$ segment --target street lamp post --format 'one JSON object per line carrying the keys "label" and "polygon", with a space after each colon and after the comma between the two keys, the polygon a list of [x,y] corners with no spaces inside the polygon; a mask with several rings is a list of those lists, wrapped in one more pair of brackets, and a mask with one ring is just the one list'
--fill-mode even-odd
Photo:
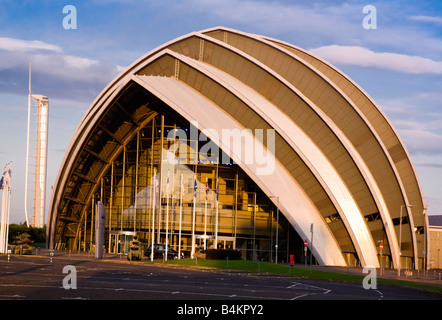
{"label": "street lamp post", "polygon": [[279,196],[270,196],[270,198],[276,198],[277,200],[277,218],[276,235],[275,253],[275,262],[277,265],[278,257],[278,238],[279,220]]}
{"label": "street lamp post", "polygon": [[[400,210],[400,222],[399,239],[399,260],[398,271],[397,275],[400,276],[401,268],[401,252],[402,234],[402,209],[404,206],[405,205],[401,205]],[[414,206],[410,205],[406,205],[407,208],[411,208]]]}

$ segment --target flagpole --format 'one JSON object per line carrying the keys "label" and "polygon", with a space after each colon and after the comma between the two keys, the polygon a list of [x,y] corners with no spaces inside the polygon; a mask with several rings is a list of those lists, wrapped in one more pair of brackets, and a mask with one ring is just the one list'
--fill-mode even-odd
{"label": "flagpole", "polygon": [[181,238],[182,220],[182,205],[184,189],[183,178],[183,173],[181,173],[180,196],[180,208],[179,227],[179,231],[178,250],[178,259],[180,259],[181,255]]}
{"label": "flagpole", "polygon": [[[7,226],[8,226],[6,230],[6,249],[7,249],[8,243],[9,231],[10,213],[10,204],[12,189],[12,160],[9,164],[9,172],[8,170],[10,182],[9,183],[8,197],[8,201],[7,220]],[[5,251],[7,252],[7,250]]]}
{"label": "flagpole", "polygon": [[215,248],[213,249],[217,249],[218,235],[218,215],[219,197],[219,183],[218,170],[218,166],[217,168],[217,173],[216,180],[217,178],[216,193],[216,205],[215,230]]}
{"label": "flagpole", "polygon": [[8,251],[8,242],[9,232],[10,212],[10,204],[12,188],[12,182],[11,171],[12,163],[10,163],[9,166],[9,177],[10,181],[9,182],[9,186],[7,192],[7,215],[6,226],[5,245],[5,253],[9,252]]}
{"label": "flagpole", "polygon": [[204,250],[206,250],[207,246],[207,206],[208,188],[208,179],[206,176],[206,181],[205,198],[205,205],[204,222]]}
{"label": "flagpole", "polygon": [[1,223],[0,230],[0,253],[7,253],[8,247],[9,220],[10,205],[11,185],[11,164],[9,163],[5,166],[5,170],[1,179],[0,184],[1,182],[0,188],[3,192],[2,197]]}
{"label": "flagpole", "polygon": [[5,249],[5,245],[6,215],[5,217],[6,211],[6,195],[7,197],[6,190],[7,186],[5,177],[6,171],[6,167],[5,165],[5,170],[1,178],[0,183],[1,183],[0,188],[2,191],[2,202],[0,228],[0,253],[6,253]]}
{"label": "flagpole", "polygon": [[153,182],[153,190],[152,209],[153,207],[152,216],[152,231],[151,250],[151,261],[153,261],[154,255],[154,251],[155,227],[155,217],[156,197],[156,184],[157,182],[156,171],[155,169],[152,184]]}
{"label": "flagpole", "polygon": [[194,176],[194,200],[193,211],[193,215],[192,220],[193,218],[192,225],[192,245],[191,254],[191,258],[194,258],[195,252],[195,229],[196,211],[196,194],[197,186],[196,177],[196,173]]}
{"label": "flagpole", "polygon": [[160,136],[161,142],[160,153],[159,174],[159,185],[158,192],[159,190],[158,208],[159,206],[158,215],[158,222],[157,239],[157,243],[161,243],[161,223],[163,211],[162,202],[163,179],[163,164],[164,154],[163,156],[164,150],[164,115],[161,115],[161,127],[160,131],[161,135]]}
{"label": "flagpole", "polygon": [[167,261],[168,245],[168,233],[169,215],[169,171],[168,169],[167,177],[166,196],[166,233],[165,237],[166,237],[165,257],[165,261]]}
{"label": "flagpole", "polygon": [[173,164],[173,171],[171,179],[171,214],[172,216],[170,224],[170,233],[169,238],[170,236],[169,242],[171,246],[175,244],[174,236],[176,227],[175,225],[176,223],[176,205],[174,197],[175,185],[175,170],[176,172],[175,164]]}
{"label": "flagpole", "polygon": [[1,184],[0,188],[2,189],[2,206],[1,213],[0,240],[0,253],[6,253],[5,248],[5,244],[6,224],[6,211],[7,193],[7,188],[5,179],[5,175],[4,173],[1,180]]}
{"label": "flagpole", "polygon": [[28,183],[29,176],[28,178],[29,172],[29,165],[30,133],[31,111],[31,61],[29,61],[29,84],[28,91],[29,89],[28,96],[28,114],[27,135],[27,149],[26,162],[25,183],[25,187],[24,208],[27,227],[29,227],[28,212],[28,206],[27,202],[28,198],[28,187],[29,181]]}

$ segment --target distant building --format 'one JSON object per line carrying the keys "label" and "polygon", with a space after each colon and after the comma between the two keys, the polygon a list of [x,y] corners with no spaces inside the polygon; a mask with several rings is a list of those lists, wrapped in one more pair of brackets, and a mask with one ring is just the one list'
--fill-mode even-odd
{"label": "distant building", "polygon": [[442,269],[442,257],[441,253],[442,245],[442,215],[437,215],[431,216],[430,214],[429,218],[429,222],[430,244],[430,268],[438,269]]}
{"label": "distant building", "polygon": [[54,186],[48,220],[49,247],[93,250],[97,200],[106,207],[106,251],[125,254],[134,235],[143,243],[167,243],[189,255],[205,248],[232,248],[240,250],[243,258],[271,261],[287,261],[291,253],[299,263],[304,260],[304,240],[318,264],[330,266],[372,266],[422,268],[429,259],[424,257],[428,243],[428,223],[424,210],[425,204],[413,164],[396,131],[372,99],[356,84],[339,70],[302,49],[279,40],[220,27],[187,34],[165,44],[136,61],[104,89],[92,104],[73,135]]}

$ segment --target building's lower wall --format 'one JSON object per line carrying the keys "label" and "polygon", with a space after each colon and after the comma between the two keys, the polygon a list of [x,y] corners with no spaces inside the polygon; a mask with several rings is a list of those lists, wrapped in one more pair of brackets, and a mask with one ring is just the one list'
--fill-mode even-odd
{"label": "building's lower wall", "polygon": [[429,265],[430,269],[442,269],[442,251],[441,253],[442,245],[442,229],[441,227],[437,228],[432,228],[430,225],[430,258]]}

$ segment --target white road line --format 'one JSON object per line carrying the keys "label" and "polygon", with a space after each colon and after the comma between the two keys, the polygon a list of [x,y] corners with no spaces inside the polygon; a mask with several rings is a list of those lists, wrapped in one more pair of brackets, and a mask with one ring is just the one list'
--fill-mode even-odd
{"label": "white road line", "polygon": [[310,295],[308,294],[302,294],[304,295],[300,295],[295,297],[289,300],[296,300],[296,299],[304,297]]}
{"label": "white road line", "polygon": [[[282,298],[277,298],[258,296],[240,295],[232,294],[234,295],[214,293],[193,292],[171,291],[154,290],[144,289],[112,288],[107,288],[85,287],[81,287],[76,290],[96,290],[119,291],[132,292],[149,293],[172,294],[191,295],[195,296],[220,297],[232,298],[245,299],[257,299],[266,300],[270,299],[275,300],[287,300]],[[16,287],[39,288],[45,288],[60,289],[60,293],[66,290],[62,287],[58,286],[28,285],[4,284],[0,284],[0,287]]]}
{"label": "white road line", "polygon": [[380,295],[379,299],[378,300],[384,299],[383,298],[383,293],[378,290],[373,290],[376,292]]}

